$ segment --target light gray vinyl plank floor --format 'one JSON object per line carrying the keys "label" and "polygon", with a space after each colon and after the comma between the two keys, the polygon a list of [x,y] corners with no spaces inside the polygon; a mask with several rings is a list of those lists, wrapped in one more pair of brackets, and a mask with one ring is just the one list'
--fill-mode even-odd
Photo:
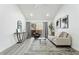
{"label": "light gray vinyl plank floor", "polygon": [[69,47],[57,47],[51,43],[47,38],[46,41],[44,40],[41,41],[41,44],[39,39],[36,40],[33,38],[29,39],[27,39],[22,43],[16,44],[9,48],[0,53],[0,55],[79,55],[79,51],[77,51]]}
{"label": "light gray vinyl plank floor", "polygon": [[18,43],[7,49],[1,52],[0,55],[20,55],[24,54],[24,52],[26,49],[27,51],[30,46],[31,46],[32,42],[34,39],[33,38],[31,39],[24,40],[26,41],[22,43]]}

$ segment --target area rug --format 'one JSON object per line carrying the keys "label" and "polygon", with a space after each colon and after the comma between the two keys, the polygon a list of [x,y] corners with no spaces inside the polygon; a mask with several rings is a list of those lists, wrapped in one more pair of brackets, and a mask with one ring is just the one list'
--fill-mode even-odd
{"label": "area rug", "polygon": [[79,55],[79,52],[69,47],[57,47],[52,44],[49,40],[44,41],[43,39],[41,44],[39,41],[40,40],[34,40],[31,46],[27,52],[25,51],[24,55]]}

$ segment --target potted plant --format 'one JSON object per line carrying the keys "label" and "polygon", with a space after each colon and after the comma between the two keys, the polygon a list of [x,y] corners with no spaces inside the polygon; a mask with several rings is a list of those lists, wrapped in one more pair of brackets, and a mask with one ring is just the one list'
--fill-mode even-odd
{"label": "potted plant", "polygon": [[54,27],[52,23],[50,23],[49,28],[52,36],[53,34],[53,37],[55,32],[54,31]]}

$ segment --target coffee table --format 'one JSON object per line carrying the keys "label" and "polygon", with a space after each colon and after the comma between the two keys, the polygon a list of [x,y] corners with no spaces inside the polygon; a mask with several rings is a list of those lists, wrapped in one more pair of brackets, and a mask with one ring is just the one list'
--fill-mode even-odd
{"label": "coffee table", "polygon": [[40,42],[41,45],[43,39],[44,41],[45,39],[45,45],[46,43],[46,38],[44,37],[39,37],[38,39]]}

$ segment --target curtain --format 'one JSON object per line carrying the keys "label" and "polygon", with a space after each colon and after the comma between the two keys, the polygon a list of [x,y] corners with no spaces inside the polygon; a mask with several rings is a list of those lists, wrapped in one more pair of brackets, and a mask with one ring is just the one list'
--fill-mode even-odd
{"label": "curtain", "polygon": [[31,38],[31,31],[30,26],[30,22],[26,22],[26,28],[27,38]]}
{"label": "curtain", "polygon": [[43,22],[43,37],[48,38],[48,22]]}

